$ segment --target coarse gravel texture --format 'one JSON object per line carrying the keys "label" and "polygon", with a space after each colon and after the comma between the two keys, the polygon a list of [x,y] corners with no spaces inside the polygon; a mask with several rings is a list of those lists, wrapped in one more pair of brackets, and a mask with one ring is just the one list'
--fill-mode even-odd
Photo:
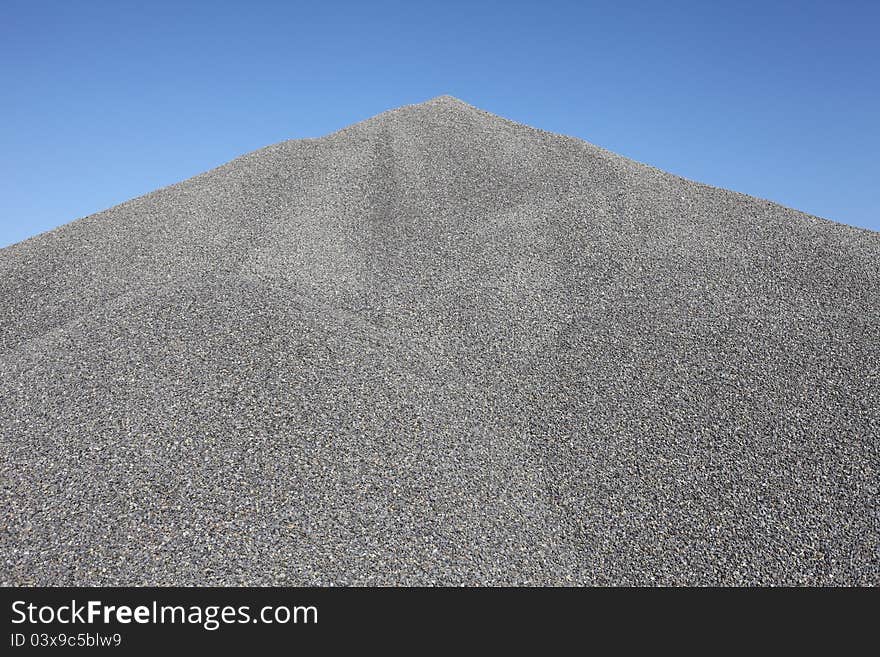
{"label": "coarse gravel texture", "polygon": [[275,144],[188,180],[0,250],[0,560],[0,583],[24,585],[706,584],[880,585],[880,233],[840,225],[752,197],[688,181],[577,140],[512,123],[448,96],[381,114],[326,137]]}

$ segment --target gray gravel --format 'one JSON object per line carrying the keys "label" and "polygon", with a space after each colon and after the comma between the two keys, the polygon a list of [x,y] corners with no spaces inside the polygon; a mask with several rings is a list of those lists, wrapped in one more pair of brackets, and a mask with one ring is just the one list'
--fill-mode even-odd
{"label": "gray gravel", "polygon": [[613,154],[588,143],[509,122],[446,96],[383,114],[320,139],[281,142],[191,179],[0,250],[0,560],[0,582],[32,585],[359,584],[880,584],[880,329],[880,233],[840,225],[755,198],[694,183]]}

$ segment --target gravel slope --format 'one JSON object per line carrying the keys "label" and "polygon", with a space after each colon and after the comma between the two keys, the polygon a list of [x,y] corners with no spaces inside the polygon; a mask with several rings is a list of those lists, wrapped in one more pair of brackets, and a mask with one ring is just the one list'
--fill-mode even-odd
{"label": "gravel slope", "polygon": [[447,97],[385,113],[320,139],[281,142],[191,179],[0,250],[0,582],[37,585],[216,584],[880,584],[880,330],[880,234],[822,220],[758,199],[684,180],[577,140],[515,124]]}

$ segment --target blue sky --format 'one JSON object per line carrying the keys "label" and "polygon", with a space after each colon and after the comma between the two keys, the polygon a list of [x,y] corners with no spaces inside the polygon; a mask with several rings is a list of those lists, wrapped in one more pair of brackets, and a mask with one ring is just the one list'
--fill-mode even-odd
{"label": "blue sky", "polygon": [[209,169],[246,152],[288,138],[319,136],[391,108],[447,93],[511,119],[585,139],[619,153],[693,179],[759,196],[845,223],[880,230],[880,2],[451,2],[159,2],[56,2],[5,0],[0,9],[0,180],[0,247]]}

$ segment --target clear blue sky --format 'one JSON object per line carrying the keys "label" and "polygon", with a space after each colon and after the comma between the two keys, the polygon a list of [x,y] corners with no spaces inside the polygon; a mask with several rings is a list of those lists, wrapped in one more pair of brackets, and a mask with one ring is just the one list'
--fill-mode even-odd
{"label": "clear blue sky", "polygon": [[545,129],[577,136],[622,154],[696,180],[753,194],[845,223],[880,230],[880,2],[516,2],[388,2],[166,2],[5,0],[0,7],[0,247],[204,171],[246,152],[288,138],[319,136],[388,109],[449,93],[484,109]]}

